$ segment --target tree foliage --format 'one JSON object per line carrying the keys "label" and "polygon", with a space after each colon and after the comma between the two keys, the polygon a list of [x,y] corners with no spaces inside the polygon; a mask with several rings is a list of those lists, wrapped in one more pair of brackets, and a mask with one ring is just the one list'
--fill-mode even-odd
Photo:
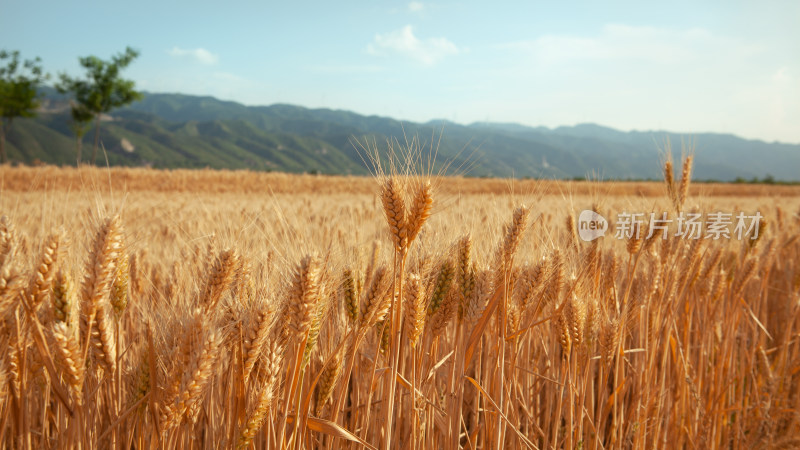
{"label": "tree foliage", "polygon": [[42,70],[40,58],[21,61],[19,51],[9,52],[5,50],[0,50],[0,162],[7,163],[7,154],[5,148],[5,139],[14,119],[20,117],[35,117],[39,104],[37,96],[37,87],[48,77]]}
{"label": "tree foliage", "polygon": [[85,78],[73,78],[64,73],[60,74],[60,81],[56,87],[61,93],[72,93],[75,99],[72,105],[73,130],[76,135],[78,151],[78,162],[80,163],[81,138],[86,131],[86,125],[91,119],[95,119],[95,136],[91,164],[95,163],[98,146],[101,115],[109,112],[114,109],[131,103],[142,98],[142,94],[135,90],[135,82],[120,77],[120,72],[129,65],[140,53],[128,46],[125,51],[112,57],[110,61],[103,60],[95,56],[91,56],[79,58],[80,65],[86,70]]}

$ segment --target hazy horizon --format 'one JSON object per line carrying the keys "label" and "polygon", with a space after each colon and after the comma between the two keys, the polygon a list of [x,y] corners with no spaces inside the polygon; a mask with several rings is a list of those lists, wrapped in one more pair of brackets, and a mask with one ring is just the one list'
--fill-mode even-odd
{"label": "hazy horizon", "polygon": [[800,42],[800,33],[792,23],[800,16],[800,3],[787,2],[702,4],[684,3],[643,7],[633,2],[536,6],[521,2],[486,5],[475,2],[359,2],[346,5],[322,3],[260,4],[240,2],[221,8],[209,2],[140,3],[132,10],[129,5],[89,2],[77,7],[50,0],[39,4],[21,3],[6,5],[0,20],[2,48],[20,51],[23,58],[41,57],[47,72],[79,74],[78,56],[95,55],[106,59],[131,45],[142,54],[123,74],[147,92],[207,95],[252,106],[285,103],[312,108],[330,108],[417,122],[445,119],[456,123],[493,122],[552,127],[592,123],[624,131],[662,130],[679,133],[728,133],[748,139],[800,143]]}

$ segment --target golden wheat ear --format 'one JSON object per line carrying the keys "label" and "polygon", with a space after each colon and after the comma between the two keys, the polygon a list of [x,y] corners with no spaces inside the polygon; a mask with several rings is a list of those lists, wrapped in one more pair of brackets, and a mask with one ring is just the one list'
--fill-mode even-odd
{"label": "golden wheat ear", "polygon": [[75,334],[70,332],[65,322],[58,322],[53,325],[53,335],[56,346],[58,358],[57,359],[74,398],[79,403],[81,399],[84,372],[85,366]]}
{"label": "golden wheat ear", "polygon": [[122,245],[122,229],[120,217],[116,216],[105,221],[97,233],[85,273],[82,294],[84,327],[84,335],[92,348],[95,356],[101,367],[111,374],[116,370],[117,353],[113,321],[110,316],[109,311],[110,306],[109,297],[115,272],[118,255]]}
{"label": "golden wheat ear", "polygon": [[123,245],[118,255],[114,280],[111,290],[111,295],[110,302],[117,317],[120,317],[127,307],[129,298],[129,288],[130,270],[128,253]]}
{"label": "golden wheat ear", "polygon": [[556,249],[553,254],[549,264],[548,277],[549,280],[545,292],[544,305],[558,303],[565,284],[565,271],[564,262],[560,250]]}
{"label": "golden wheat ear", "polygon": [[412,204],[409,211],[408,222],[408,242],[410,246],[421,230],[423,226],[431,214],[433,202],[432,187],[430,181],[426,181],[418,188],[414,196]]}
{"label": "golden wheat ear", "polygon": [[302,360],[302,367],[305,368],[309,363],[311,355],[315,348],[318,340],[322,325],[323,320],[326,315],[331,302],[323,293],[317,302],[313,312],[310,326]]}
{"label": "golden wheat ear", "polygon": [[407,334],[412,348],[415,348],[423,332],[427,313],[426,297],[419,274],[410,274],[406,281],[406,288],[404,291],[405,303],[407,306],[405,310],[406,314]]}
{"label": "golden wheat ear", "polygon": [[628,238],[626,248],[629,255],[636,255],[641,248],[645,237],[642,231],[639,223],[638,222],[634,224],[631,236]]}
{"label": "golden wheat ear", "polygon": [[443,335],[447,327],[457,312],[458,306],[458,297],[454,289],[449,289],[445,294],[445,298],[440,307],[430,320],[431,327],[430,329],[433,336],[438,337]]}
{"label": "golden wheat ear", "polygon": [[402,254],[407,250],[408,240],[408,226],[406,220],[406,211],[405,203],[399,183],[396,177],[392,176],[387,178],[382,187],[381,192],[381,198],[391,237],[397,252]]}
{"label": "golden wheat ear", "polygon": [[82,287],[82,300],[89,309],[96,308],[104,301],[109,294],[117,261],[117,257],[122,245],[121,238],[121,222],[118,216],[110,219],[106,219],[98,231],[94,241],[90,255],[86,265],[84,279]]}
{"label": "golden wheat ear", "polygon": [[437,312],[451,287],[455,273],[453,262],[448,258],[441,263],[430,298],[427,303],[428,305],[428,316],[432,316]]}
{"label": "golden wheat ear", "polygon": [[663,170],[665,183],[667,191],[667,195],[677,211],[679,210],[678,193],[675,185],[674,172],[673,164],[671,155],[668,155],[667,159],[664,164]]}
{"label": "golden wheat ear", "polygon": [[473,285],[466,306],[464,316],[467,330],[472,330],[476,325],[483,313],[489,299],[494,291],[493,278],[490,270],[486,269],[478,272],[473,276]]}
{"label": "golden wheat ear", "polygon": [[296,267],[293,277],[289,295],[289,307],[291,315],[290,325],[294,332],[294,337],[302,342],[311,327],[316,305],[319,299],[320,289],[320,263],[318,257],[314,255],[306,255]]}
{"label": "golden wheat ear", "polygon": [[377,269],[372,278],[370,286],[365,292],[364,305],[361,316],[361,326],[366,327],[371,326],[380,321],[387,315],[390,306],[391,298],[388,294],[392,281],[392,276],[386,268],[382,266]]}
{"label": "golden wheat ear", "polygon": [[24,284],[24,279],[17,271],[8,267],[4,267],[0,272],[0,313],[4,317],[6,312],[16,305],[16,300],[23,288]]}
{"label": "golden wheat ear", "polygon": [[27,290],[26,296],[31,306],[35,309],[39,307],[50,292],[51,282],[55,273],[55,267],[57,263],[61,234],[52,234],[48,238],[42,251],[39,262],[35,269]]}
{"label": "golden wheat ear", "polygon": [[351,324],[357,324],[359,320],[359,312],[358,295],[356,285],[354,278],[353,271],[348,268],[343,271],[341,279],[340,290],[340,296]]}
{"label": "golden wheat ear", "polygon": [[505,235],[498,250],[497,259],[497,267],[495,285],[498,286],[507,282],[510,278],[512,270],[514,256],[521,240],[527,227],[528,218],[530,210],[523,206],[515,209],[513,214],[511,223],[505,227],[506,231]]}
{"label": "golden wheat ear", "polygon": [[244,383],[247,383],[254,365],[261,355],[262,350],[269,334],[273,311],[265,307],[260,307],[255,314],[256,316],[251,329],[247,332],[243,350],[243,375]]}
{"label": "golden wheat ear", "polygon": [[209,269],[206,282],[201,295],[199,304],[203,306],[206,312],[210,312],[214,311],[216,306],[223,294],[231,285],[235,277],[235,269],[239,263],[239,255],[234,249],[229,249],[221,252]]}
{"label": "golden wheat ear", "polygon": [[74,304],[70,290],[71,283],[67,274],[63,270],[59,269],[54,278],[52,285],[52,293],[51,297],[54,322],[70,323]]}
{"label": "golden wheat ear", "polygon": [[343,347],[333,355],[332,359],[321,375],[317,386],[316,405],[316,411],[317,417],[330,398],[339,379],[343,368],[343,358],[345,347]]}
{"label": "golden wheat ear", "polygon": [[689,187],[691,180],[691,178],[694,156],[690,154],[683,161],[681,178],[677,196],[678,200],[678,212],[682,211],[684,205],[689,193]]}
{"label": "golden wheat ear", "polygon": [[265,357],[264,372],[262,377],[261,388],[256,401],[249,415],[241,432],[237,446],[239,448],[247,448],[262,426],[267,418],[267,414],[275,398],[275,394],[281,371],[281,365],[283,361],[283,349],[278,340],[273,338],[269,342],[265,344]]}
{"label": "golden wheat ear", "polygon": [[3,215],[0,219],[0,269],[2,269],[12,260],[14,253],[14,239],[15,235],[14,228],[7,216]]}

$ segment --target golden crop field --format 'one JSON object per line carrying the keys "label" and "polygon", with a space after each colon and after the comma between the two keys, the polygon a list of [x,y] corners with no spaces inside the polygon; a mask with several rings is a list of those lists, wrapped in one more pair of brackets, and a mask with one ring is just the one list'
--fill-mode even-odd
{"label": "golden crop field", "polygon": [[[679,172],[672,183],[519,181],[392,175],[358,178],[242,172],[1,166],[0,177],[0,448],[251,448],[512,449],[797,448],[800,442],[800,187],[693,184]],[[605,237],[585,242],[579,212],[592,209],[610,222]],[[697,212],[704,221],[699,240],[680,234],[684,218]],[[737,238],[737,214],[763,217],[757,230]],[[712,225],[725,216],[729,238]],[[626,222],[627,213],[642,213],[642,221]]]}

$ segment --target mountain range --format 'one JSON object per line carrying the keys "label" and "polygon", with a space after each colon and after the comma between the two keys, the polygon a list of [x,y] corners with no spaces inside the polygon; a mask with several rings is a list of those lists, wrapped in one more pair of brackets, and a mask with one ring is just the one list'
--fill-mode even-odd
{"label": "mountain range", "polygon": [[[476,123],[465,125],[444,121],[421,123],[402,122],[388,117],[366,116],[342,110],[312,109],[291,105],[249,106],[205,96],[146,93],[143,100],[104,116],[100,136],[103,147],[98,159],[113,165],[171,168],[222,168],[334,174],[367,174],[373,166],[362,145],[367,141],[386,151],[388,139],[404,144],[406,139],[416,138],[428,148],[432,143],[437,152],[435,171],[472,176],[626,179],[660,179],[664,144],[669,139],[676,157],[680,157],[682,144],[693,146],[695,152],[694,179],[727,181],[770,177],[777,180],[800,181],[800,145],[744,139],[728,134],[703,133],[687,135],[663,131],[637,131],[625,132],[594,124],[552,128],[526,126],[510,123]],[[75,139],[70,128],[69,99],[50,88],[43,88],[42,108],[36,119],[17,119],[6,137],[9,160],[29,163],[75,164]],[[84,138],[84,161],[91,148],[94,130],[90,130]]]}

